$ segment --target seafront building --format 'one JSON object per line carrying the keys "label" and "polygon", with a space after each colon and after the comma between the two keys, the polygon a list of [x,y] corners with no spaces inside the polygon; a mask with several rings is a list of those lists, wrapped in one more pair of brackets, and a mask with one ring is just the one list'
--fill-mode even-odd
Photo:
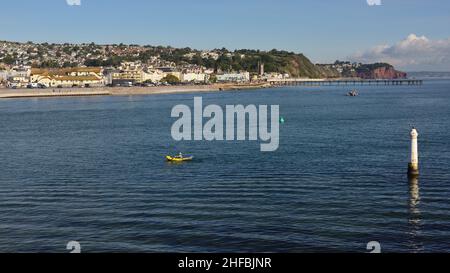
{"label": "seafront building", "polygon": [[182,77],[180,80],[183,82],[207,82],[209,78],[207,74],[203,73],[185,72],[187,73],[182,73]]}
{"label": "seafront building", "polygon": [[106,84],[111,85],[122,85],[126,83],[130,83],[133,84],[143,82],[144,77],[142,67],[140,63],[129,62],[125,62],[117,69],[111,69],[107,70],[106,75]]}
{"label": "seafront building", "polygon": [[158,69],[147,69],[143,74],[143,81],[146,82],[157,83],[161,81],[165,76],[166,78],[166,73]]}
{"label": "seafront building", "polygon": [[29,78],[28,76],[20,75],[14,75],[12,76],[8,76],[7,81],[7,87],[14,88],[22,88],[26,87],[29,83]]}
{"label": "seafront building", "polygon": [[47,87],[81,87],[104,86],[105,82],[102,72],[102,68],[98,67],[77,67],[75,68],[53,69],[41,69],[35,68],[31,69],[30,83],[35,83],[40,84]]}
{"label": "seafront building", "polygon": [[240,72],[238,73],[226,73],[217,75],[217,81],[220,82],[249,82],[250,80],[250,73],[248,72]]}
{"label": "seafront building", "polygon": [[0,72],[0,82],[4,82],[6,83],[6,87],[13,88],[19,88],[24,87],[29,83],[31,67],[19,65],[21,66],[14,66],[7,70],[1,71]]}
{"label": "seafront building", "polygon": [[279,73],[274,72],[270,73],[265,73],[261,76],[259,78],[260,80],[264,80],[279,79],[289,79],[290,77],[290,75],[286,73]]}
{"label": "seafront building", "polygon": [[182,72],[176,67],[158,67],[157,69],[161,71],[164,75],[164,77],[166,77],[170,75],[175,77],[181,80],[182,76]]}

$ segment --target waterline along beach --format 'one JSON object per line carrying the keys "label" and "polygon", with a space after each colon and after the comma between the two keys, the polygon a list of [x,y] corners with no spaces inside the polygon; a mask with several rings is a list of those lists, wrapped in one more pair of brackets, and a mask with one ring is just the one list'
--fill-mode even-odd
{"label": "waterline along beach", "polygon": [[[73,254],[92,258],[99,264],[137,265],[122,258],[142,259],[147,269],[162,268],[177,272],[288,272],[314,262],[315,269],[322,265],[353,267],[357,259],[370,259],[367,264],[383,266],[380,262],[388,253],[417,254],[450,253],[450,106],[450,33],[445,22],[450,22],[450,2],[417,0],[408,2],[383,0],[328,1],[316,0],[288,1],[239,1],[239,5],[226,1],[107,1],[73,0],[35,1],[16,0],[2,3],[2,26],[0,32],[0,254],[66,254],[51,257],[58,262]],[[417,265],[422,254],[401,265]],[[28,264],[25,256],[14,265]],[[342,253],[337,264],[330,259]],[[111,260],[108,255],[88,255],[119,253]]]}
{"label": "waterline along beach", "polygon": [[223,91],[242,90],[264,88],[271,86],[266,83],[258,83],[256,84],[222,84],[200,85],[174,86],[141,87],[113,88],[102,87],[94,88],[82,88],[48,89],[0,89],[0,98],[22,98],[45,97],[55,97],[78,96],[105,96],[144,95],[168,94],[179,93],[189,93],[206,92]]}

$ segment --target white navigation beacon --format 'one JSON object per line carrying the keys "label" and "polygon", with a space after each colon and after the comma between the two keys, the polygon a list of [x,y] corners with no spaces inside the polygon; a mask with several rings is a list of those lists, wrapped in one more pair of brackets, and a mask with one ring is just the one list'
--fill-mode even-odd
{"label": "white navigation beacon", "polygon": [[411,160],[408,167],[408,175],[413,176],[418,176],[419,174],[419,164],[418,145],[418,137],[419,135],[417,129],[413,127],[413,128],[410,134],[411,138]]}

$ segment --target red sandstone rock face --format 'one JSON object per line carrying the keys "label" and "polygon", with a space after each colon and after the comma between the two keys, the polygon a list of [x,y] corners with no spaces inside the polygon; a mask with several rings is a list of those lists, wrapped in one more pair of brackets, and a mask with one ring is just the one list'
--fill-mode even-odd
{"label": "red sandstone rock face", "polygon": [[358,77],[365,79],[403,79],[407,77],[407,73],[402,72],[398,71],[391,67],[381,67],[373,70],[367,73],[358,73]]}

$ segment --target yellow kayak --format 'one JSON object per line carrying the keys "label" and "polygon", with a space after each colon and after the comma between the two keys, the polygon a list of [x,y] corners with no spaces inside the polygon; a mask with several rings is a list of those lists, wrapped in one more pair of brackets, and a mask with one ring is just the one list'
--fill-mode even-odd
{"label": "yellow kayak", "polygon": [[192,161],[193,159],[193,157],[192,156],[188,157],[176,156],[174,157],[170,156],[166,156],[167,161],[172,162],[179,162]]}

